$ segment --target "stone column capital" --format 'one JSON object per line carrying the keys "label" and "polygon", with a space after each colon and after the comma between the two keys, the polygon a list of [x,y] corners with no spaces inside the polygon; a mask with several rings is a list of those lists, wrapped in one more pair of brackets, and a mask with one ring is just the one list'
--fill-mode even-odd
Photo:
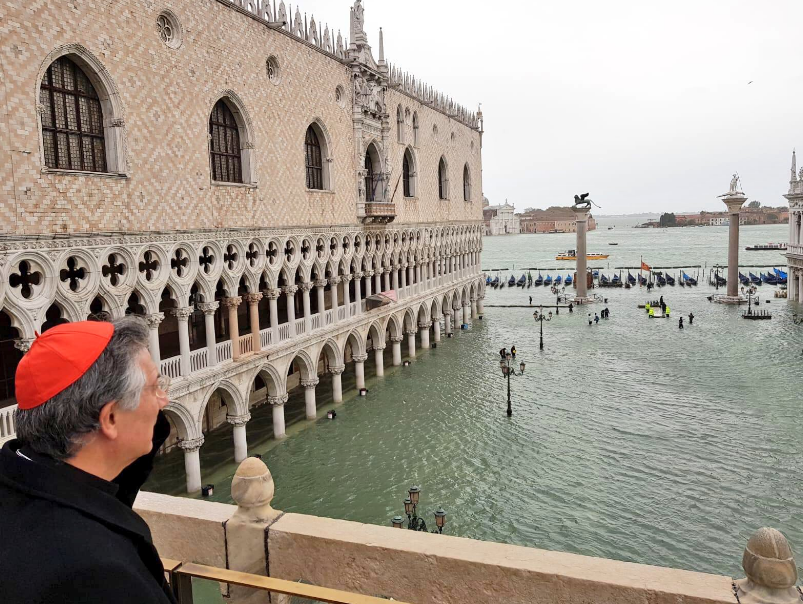
{"label": "stone column capital", "polygon": [[234,297],[224,298],[222,302],[225,308],[237,308],[242,302],[242,297],[238,296]]}
{"label": "stone column capital", "polygon": [[419,323],[418,325],[419,329],[423,330],[425,329],[429,329],[429,327],[433,324],[430,322],[426,322],[422,323]]}
{"label": "stone column capital", "polygon": [[352,280],[353,280],[354,276],[351,274],[346,274],[342,276],[342,280],[347,283]]}
{"label": "stone column capital", "polygon": [[384,351],[386,347],[383,345],[375,345],[377,346],[373,346],[373,350],[376,351]]}
{"label": "stone column capital", "polygon": [[330,285],[334,285],[333,286],[338,284],[341,282],[341,278],[338,276],[333,276],[335,277],[331,277],[329,280]]}
{"label": "stone column capital", "polygon": [[352,360],[355,362],[359,363],[364,362],[368,359],[368,355],[366,354],[358,354],[352,356]]}
{"label": "stone column capital", "polygon": [[157,329],[160,324],[164,319],[165,317],[164,313],[158,312],[146,316],[145,319],[150,329]]}
{"label": "stone column capital", "polygon": [[319,279],[314,281],[314,285],[317,287],[324,288],[328,283],[329,282],[325,279]]}
{"label": "stone column capital", "polygon": [[363,272],[364,276],[369,277],[371,277],[375,275],[376,274],[374,270],[368,270]]}
{"label": "stone column capital", "polygon": [[404,333],[408,336],[414,336],[417,334],[417,330],[415,329],[405,329]]}
{"label": "stone column capital", "polygon": [[215,302],[204,303],[200,303],[196,305],[198,309],[202,311],[206,315],[214,315],[220,306],[219,302],[215,301]]}
{"label": "stone column capital", "polygon": [[301,382],[302,387],[308,390],[311,389],[315,389],[318,384],[320,380],[316,377],[311,379],[302,379]]}
{"label": "stone column capital", "polygon": [[448,310],[444,310],[443,313],[445,316],[449,316],[449,317],[453,316],[454,312],[454,310],[452,309],[446,309]]}
{"label": "stone column capital", "polygon": [[176,317],[180,321],[186,322],[192,314],[194,309],[191,307],[183,307],[177,308],[171,310],[172,315]]}
{"label": "stone column capital", "polygon": [[359,280],[360,279],[366,274],[360,271],[356,271],[358,272],[354,273],[354,278]]}
{"label": "stone column capital", "polygon": [[228,423],[234,426],[245,426],[251,418],[251,413],[247,413],[243,415],[227,415],[226,419]]}
{"label": "stone column capital", "polygon": [[268,396],[267,399],[268,404],[275,407],[284,405],[289,399],[289,394],[286,393],[275,396]]}
{"label": "stone column capital", "polygon": [[34,339],[26,339],[18,339],[14,340],[14,347],[19,350],[24,354],[29,351]]}
{"label": "stone column capital", "polygon": [[260,291],[256,293],[249,293],[244,296],[243,297],[249,305],[256,305],[262,300],[264,296]]}
{"label": "stone column capital", "polygon": [[311,282],[303,282],[301,285],[301,290],[305,293],[309,293],[314,286],[315,285]]}
{"label": "stone column capital", "polygon": [[271,300],[277,300],[281,294],[281,290],[272,288],[263,291],[264,296]]}
{"label": "stone column capital", "polygon": [[284,293],[288,295],[289,296],[293,296],[298,291],[299,287],[295,285],[291,285],[289,286],[285,286],[283,289]]}
{"label": "stone column capital", "polygon": [[391,342],[396,343],[400,343],[405,339],[401,336],[391,336],[390,338]]}
{"label": "stone column capital", "polygon": [[199,437],[194,439],[190,439],[180,440],[177,446],[186,452],[195,452],[199,450],[204,443],[204,436]]}
{"label": "stone column capital", "polygon": [[345,365],[342,365],[338,366],[330,366],[329,371],[332,375],[339,375],[343,373],[345,369]]}

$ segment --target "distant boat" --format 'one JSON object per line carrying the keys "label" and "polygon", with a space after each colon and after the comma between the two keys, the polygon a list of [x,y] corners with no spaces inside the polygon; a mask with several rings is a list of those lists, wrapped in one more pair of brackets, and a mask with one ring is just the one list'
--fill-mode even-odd
{"label": "distant boat", "polygon": [[561,285],[562,279],[563,278],[559,275],[555,278],[554,283],[556,286]]}
{"label": "distant boat", "polygon": [[516,281],[515,277],[512,275],[511,275],[508,281],[508,286],[512,287],[513,286],[515,285]]}
{"label": "distant boat", "polygon": [[600,284],[603,286],[605,286],[609,284],[609,280],[604,274],[600,274]]}
{"label": "distant boat", "polygon": [[639,275],[638,278],[640,284],[642,285],[646,285],[647,283],[647,279],[641,275]]}
{"label": "distant boat", "polygon": [[686,285],[696,286],[697,285],[697,281],[696,279],[689,276],[684,272],[682,272],[682,278]]}
{"label": "distant boat", "polygon": [[769,243],[767,244],[761,244],[753,246],[749,246],[744,249],[751,251],[787,251],[787,243]]}
{"label": "distant boat", "polygon": [[547,287],[552,285],[552,278],[550,275],[546,275],[548,276],[544,279],[544,286],[548,286]]}
{"label": "distant boat", "polygon": [[534,284],[536,286],[540,286],[543,284],[543,280],[544,280],[542,276],[539,271],[539,274],[537,278],[535,279]]}
{"label": "distant boat", "polygon": [[[576,250],[567,250],[569,251],[560,254],[556,256],[556,260],[561,260],[572,261],[577,259]],[[587,260],[593,260],[606,259],[610,256],[608,254],[590,253],[586,253]]]}
{"label": "distant boat", "polygon": [[499,285],[500,280],[499,276],[497,276],[492,280],[491,285],[494,289],[498,287]]}
{"label": "distant boat", "polygon": [[657,281],[658,285],[662,287],[666,285],[667,283],[666,278],[662,275],[658,275],[657,277]]}
{"label": "distant boat", "polygon": [[761,285],[762,282],[760,278],[750,272],[749,275],[750,280],[753,284],[757,285]]}
{"label": "distant boat", "polygon": [[517,286],[522,287],[525,285],[526,281],[526,274],[522,274],[522,275],[517,282]]}
{"label": "distant boat", "polygon": [[627,280],[630,285],[635,285],[636,283],[636,277],[634,276],[628,271],[628,273]]}
{"label": "distant boat", "polygon": [[609,242],[608,245],[615,246],[619,245],[618,244],[618,242]]}
{"label": "distant boat", "polygon": [[670,275],[667,272],[665,279],[666,279],[666,283],[671,286],[674,286],[676,282],[675,283],[675,278]]}
{"label": "distant boat", "polygon": [[569,275],[567,275],[564,281],[565,285],[570,285],[573,283],[573,279],[570,273]]}

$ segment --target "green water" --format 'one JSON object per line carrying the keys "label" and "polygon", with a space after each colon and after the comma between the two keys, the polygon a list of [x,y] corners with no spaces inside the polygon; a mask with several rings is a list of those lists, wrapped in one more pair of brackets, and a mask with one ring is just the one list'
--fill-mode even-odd
{"label": "green water", "polygon": [[[743,309],[712,304],[705,298],[715,290],[703,285],[696,288],[665,287],[652,297],[663,294],[675,318],[651,321],[636,306],[649,298],[643,290],[603,289],[608,303],[560,315],[544,325],[545,351],[539,351],[537,327],[528,308],[494,308],[494,304],[548,303],[555,299],[547,288],[488,290],[484,319],[430,351],[420,351],[410,367],[386,368],[385,378],[374,378],[376,368],[366,362],[369,397],[353,397],[353,378],[344,374],[345,399],[335,420],[303,421],[303,392],[292,393],[287,415],[298,418],[282,442],[272,441],[269,407],[255,409],[248,430],[250,453],[261,452],[276,481],[276,509],[381,524],[403,511],[402,501],[410,484],[422,485],[422,508],[428,521],[439,504],[448,511],[448,534],[630,561],[740,576],[741,553],[751,532],[764,524],[781,529],[799,550],[803,545],[803,503],[798,488],[803,459],[799,414],[803,341],[803,327],[793,325],[791,314],[803,308],[771,297],[771,286],[760,287],[761,308],[773,310],[773,320],[752,322],[739,318]],[[602,230],[589,234],[589,251],[613,252],[609,260],[589,263],[593,266],[637,265],[641,256],[651,265],[710,264],[727,259],[727,227],[650,231],[627,229]],[[557,266],[554,254],[575,246],[572,235],[523,235],[484,239],[483,267]],[[231,431],[228,426],[209,435],[201,452],[203,481],[216,484],[215,500],[227,501],[233,472]],[[527,367],[524,375],[511,380],[514,416],[506,417],[505,384],[498,366],[498,349],[515,344]],[[160,458],[150,489],[179,494],[184,485],[181,451]],[[786,240],[787,226],[742,228],[741,246]],[[742,263],[784,263],[779,253],[742,252]],[[586,314],[608,306],[612,318],[589,327]],[[676,316],[695,313],[695,324],[679,331]],[[323,379],[317,391],[324,410],[331,387]]]}

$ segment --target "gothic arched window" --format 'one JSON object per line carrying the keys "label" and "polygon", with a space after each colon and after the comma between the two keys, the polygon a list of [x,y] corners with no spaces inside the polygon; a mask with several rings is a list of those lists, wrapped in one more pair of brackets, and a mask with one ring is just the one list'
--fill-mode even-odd
{"label": "gothic arched window", "polygon": [[309,126],[306,133],[305,144],[306,185],[308,189],[320,190],[324,189],[323,174],[323,157],[322,150],[319,138],[313,127]]}
{"label": "gothic arched window", "polygon": [[445,160],[443,157],[440,159],[438,171],[439,199],[444,200],[448,199],[448,184],[447,165]]}
{"label": "gothic arched window", "polygon": [[471,202],[471,182],[470,171],[467,163],[464,167],[463,177],[464,193],[464,201]]}
{"label": "gothic arched window", "polygon": [[212,169],[212,180],[218,182],[243,183],[240,138],[238,125],[232,112],[224,100],[220,99],[214,106],[209,123],[209,131],[211,139],[210,152],[210,157]]}
{"label": "gothic arched window", "polygon": [[400,104],[397,108],[397,142],[404,144],[404,119],[403,110]]}
{"label": "gothic arched window", "polygon": [[403,189],[404,197],[415,197],[417,193],[416,188],[416,174],[414,157],[409,146],[405,151],[403,158]]}
{"label": "gothic arched window", "polygon": [[375,201],[376,193],[374,167],[370,152],[366,153],[364,166],[366,171],[365,181],[366,195],[366,201],[371,202]]}
{"label": "gothic arched window", "polygon": [[417,112],[413,112],[413,145],[417,147],[419,144],[419,122]]}
{"label": "gothic arched window", "polygon": [[48,68],[41,82],[40,101],[44,108],[42,116],[42,132],[46,167],[91,172],[107,172],[102,108],[97,92],[83,70],[69,58],[62,56],[54,61]]}

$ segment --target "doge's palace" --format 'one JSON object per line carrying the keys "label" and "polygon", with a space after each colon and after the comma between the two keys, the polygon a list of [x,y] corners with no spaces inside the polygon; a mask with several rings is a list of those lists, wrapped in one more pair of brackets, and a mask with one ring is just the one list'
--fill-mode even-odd
{"label": "doge's palace", "polygon": [[401,365],[403,346],[409,357],[480,316],[485,290],[480,268],[482,225],[482,118],[385,59],[382,29],[376,35],[376,53],[369,43],[361,0],[351,6],[347,32],[332,28],[280,0],[129,0],[66,0],[58,2],[13,2],[0,5],[0,371],[0,442],[14,435],[14,371],[36,335],[62,322],[114,318],[129,314],[144,316],[151,330],[150,352],[164,374],[172,377],[168,414],[173,430],[168,446],[184,450],[188,492],[198,491],[202,482],[204,433],[229,426],[234,460],[245,459],[251,408],[271,405],[274,436],[285,435],[285,406],[292,393],[302,393],[306,418],[316,418],[316,389],[327,386],[335,403],[343,399],[342,373],[353,372],[356,388],[364,388],[366,363],[381,377],[386,364]]}

